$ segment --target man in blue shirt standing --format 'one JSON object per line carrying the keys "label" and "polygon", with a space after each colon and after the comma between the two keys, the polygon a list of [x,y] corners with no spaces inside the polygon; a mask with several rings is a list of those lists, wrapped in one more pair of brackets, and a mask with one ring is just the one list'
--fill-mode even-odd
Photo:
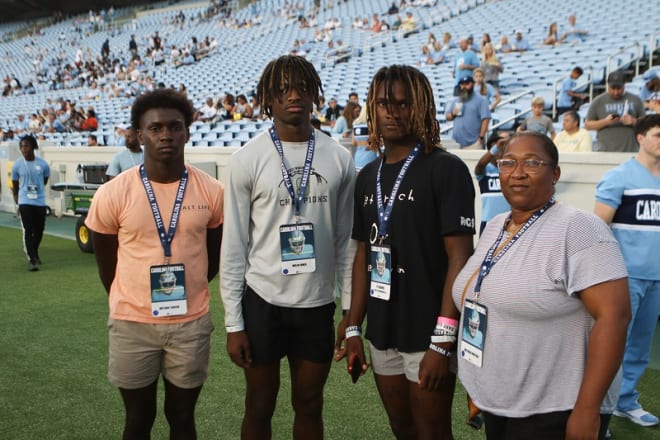
{"label": "man in blue shirt standing", "polygon": [[459,81],[460,94],[449,106],[446,115],[446,120],[454,122],[452,134],[453,139],[458,143],[461,149],[479,149],[483,148],[484,138],[487,132],[491,116],[488,102],[486,98],[474,92],[474,79],[470,76],[461,77]]}
{"label": "man in blue shirt standing", "polygon": [[26,136],[21,139],[19,144],[22,158],[14,162],[11,173],[13,198],[18,206],[24,233],[24,249],[29,260],[29,271],[38,271],[41,263],[38,251],[43,234],[47,209],[45,188],[50,176],[50,169],[46,161],[35,156],[34,150],[38,149],[38,144],[34,136]]}
{"label": "man in blue shirt standing", "polygon": [[459,80],[467,76],[472,77],[474,69],[478,68],[481,63],[477,54],[471,50],[467,36],[462,36],[459,41],[459,52],[456,53],[454,61],[454,66],[453,74],[455,82],[454,96],[458,96],[460,92]]}

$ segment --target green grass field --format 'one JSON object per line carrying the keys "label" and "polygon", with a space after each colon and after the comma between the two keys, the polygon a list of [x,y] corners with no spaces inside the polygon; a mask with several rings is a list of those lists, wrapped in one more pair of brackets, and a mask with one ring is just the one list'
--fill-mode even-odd
{"label": "green grass field", "polygon": [[[119,394],[106,380],[107,345],[106,334],[107,299],[98,279],[93,255],[82,254],[72,240],[46,236],[40,250],[44,264],[39,272],[29,273],[21,247],[19,230],[0,227],[0,264],[3,269],[0,279],[0,406],[0,439],[119,439],[123,422],[123,408]],[[212,311],[216,325],[210,376],[202,392],[197,411],[198,432],[201,439],[238,439],[242,414],[244,383],[241,371],[230,363],[225,351],[221,304],[216,279],[212,284]],[[324,415],[326,439],[393,439],[370,373],[353,386],[343,364],[333,366],[326,390]],[[284,367],[281,393],[273,423],[273,438],[291,439],[292,412],[289,403],[288,373]],[[486,437],[465,425],[466,407],[464,391],[458,386],[454,407],[454,434],[457,439],[481,439]],[[616,439],[660,440],[660,429],[640,428],[624,420],[614,419],[612,426]],[[643,402],[648,410],[660,414],[660,371],[649,369],[642,382]],[[161,409],[153,431],[153,439],[167,439],[167,427]]]}

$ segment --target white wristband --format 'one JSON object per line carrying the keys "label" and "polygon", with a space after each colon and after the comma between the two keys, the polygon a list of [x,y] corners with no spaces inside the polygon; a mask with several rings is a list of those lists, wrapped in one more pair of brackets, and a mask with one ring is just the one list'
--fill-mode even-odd
{"label": "white wristband", "polygon": [[457,338],[456,336],[447,335],[443,335],[437,336],[438,335],[434,335],[432,336],[431,337],[431,342],[434,343],[448,343],[446,342],[452,343],[452,344],[456,342]]}
{"label": "white wristband", "polygon": [[357,330],[350,330],[345,332],[345,339],[348,339],[352,337],[359,336],[357,337],[361,336],[361,332]]}
{"label": "white wristband", "polygon": [[237,332],[244,331],[244,325],[238,325],[234,326],[226,326],[226,332],[228,333],[232,333]]}

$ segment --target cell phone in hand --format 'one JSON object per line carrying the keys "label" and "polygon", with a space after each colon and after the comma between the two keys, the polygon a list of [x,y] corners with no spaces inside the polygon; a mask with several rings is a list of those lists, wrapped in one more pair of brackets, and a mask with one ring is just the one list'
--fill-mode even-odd
{"label": "cell phone in hand", "polygon": [[351,366],[351,378],[353,383],[356,383],[360,376],[362,371],[362,365],[359,358],[355,357],[353,362]]}

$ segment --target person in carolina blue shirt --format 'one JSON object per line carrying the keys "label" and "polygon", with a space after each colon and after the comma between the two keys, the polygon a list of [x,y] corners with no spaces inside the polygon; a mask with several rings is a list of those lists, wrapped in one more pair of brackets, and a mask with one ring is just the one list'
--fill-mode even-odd
{"label": "person in carolina blue shirt", "polygon": [[50,169],[46,161],[35,156],[35,151],[38,147],[37,139],[29,135],[22,138],[19,144],[22,158],[14,162],[11,172],[13,199],[18,206],[24,233],[24,248],[28,258],[30,271],[37,271],[41,262],[39,255],[39,246],[42,240],[47,209],[45,188],[50,176]]}
{"label": "person in carolina blue shirt", "polygon": [[455,84],[454,96],[458,96],[460,90],[459,81],[466,76],[473,77],[473,71],[480,66],[480,60],[477,54],[469,48],[468,36],[463,36],[459,41],[459,50],[456,54],[454,60],[454,68],[453,72],[454,76]]}
{"label": "person in carolina blue shirt", "polygon": [[586,99],[587,95],[586,94],[573,91],[577,84],[577,80],[583,73],[583,69],[580,67],[574,67],[571,72],[569,77],[568,77],[562,82],[557,100],[557,111],[559,115],[567,111],[578,107],[573,100],[575,99],[580,101]]}

